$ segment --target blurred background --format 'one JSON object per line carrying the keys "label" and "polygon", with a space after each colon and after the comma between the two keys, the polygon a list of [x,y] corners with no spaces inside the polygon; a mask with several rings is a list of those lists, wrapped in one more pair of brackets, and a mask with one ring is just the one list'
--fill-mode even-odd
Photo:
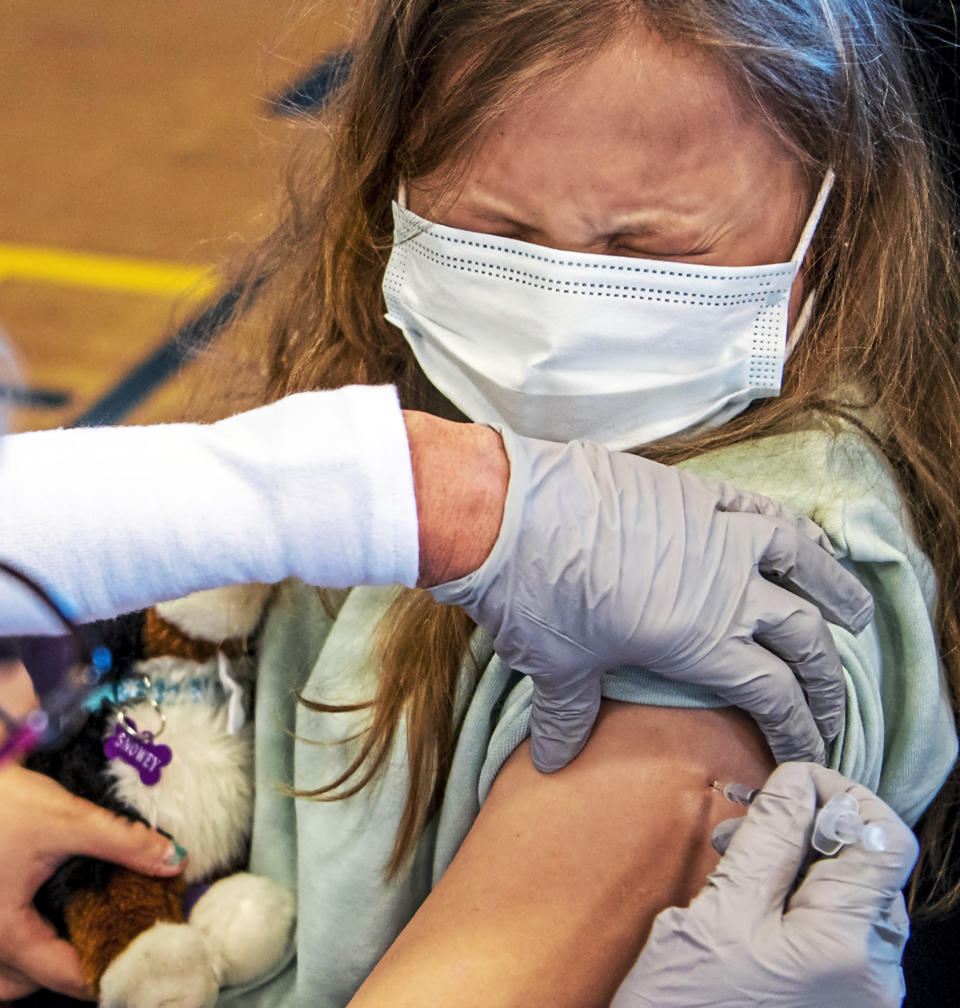
{"label": "blurred background", "polygon": [[191,0],[161,5],[120,0],[4,1],[0,42],[0,327],[15,345],[27,391],[13,417],[16,429],[62,426],[87,419],[147,422],[177,418],[183,408],[183,381],[163,380],[175,370],[170,338],[216,282],[215,268],[267,227],[286,146],[292,141],[291,117],[280,113],[274,100],[311,77],[350,36],[350,16],[346,0],[319,5],[271,0]]}

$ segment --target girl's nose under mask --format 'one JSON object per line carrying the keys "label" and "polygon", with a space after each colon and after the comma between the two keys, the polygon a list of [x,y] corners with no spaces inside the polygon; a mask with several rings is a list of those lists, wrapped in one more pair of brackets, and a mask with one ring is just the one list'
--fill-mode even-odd
{"label": "girl's nose under mask", "polygon": [[[430,382],[474,422],[504,424],[519,434],[556,441],[595,440],[613,449],[629,448],[702,425],[715,426],[741,413],[752,400],[779,395],[787,349],[789,295],[833,182],[833,171],[827,174],[790,262],[750,267],[703,266],[650,259],[572,253],[430,223],[394,202],[394,245],[383,282],[389,321],[400,327]],[[791,336],[791,350],[810,309],[809,298]]]}

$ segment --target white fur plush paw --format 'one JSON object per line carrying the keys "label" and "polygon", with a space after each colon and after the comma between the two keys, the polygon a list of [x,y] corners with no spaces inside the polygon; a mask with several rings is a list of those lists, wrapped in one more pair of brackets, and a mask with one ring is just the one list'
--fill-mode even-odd
{"label": "white fur plush paw", "polygon": [[108,967],[100,979],[99,1008],[212,1008],[217,999],[219,984],[214,964],[203,938],[188,924],[156,923],[133,940]]}
{"label": "white fur plush paw", "polygon": [[215,882],[196,903],[191,913],[189,923],[202,934],[217,968],[222,985],[245,983],[263,974],[278,961],[288,944],[295,923],[295,901],[289,892],[267,878],[247,873],[238,873]]}

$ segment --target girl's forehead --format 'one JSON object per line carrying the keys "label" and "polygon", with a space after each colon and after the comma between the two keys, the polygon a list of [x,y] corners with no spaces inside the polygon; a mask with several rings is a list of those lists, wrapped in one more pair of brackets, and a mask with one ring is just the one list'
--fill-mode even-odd
{"label": "girl's forehead", "polygon": [[[551,215],[568,210],[577,212],[584,226],[608,231],[626,216],[649,217],[652,226],[671,222],[686,228],[727,229],[740,222],[749,225],[765,202],[783,203],[787,187],[786,238],[794,237],[794,225],[802,210],[794,192],[800,173],[775,136],[728,82],[720,65],[693,49],[668,43],[654,33],[631,33],[563,73],[538,80],[511,99],[506,110],[489,125],[459,171],[456,201],[478,212],[499,212],[547,233]],[[429,191],[431,179],[419,180],[420,191]],[[442,216],[444,197],[430,211]]]}

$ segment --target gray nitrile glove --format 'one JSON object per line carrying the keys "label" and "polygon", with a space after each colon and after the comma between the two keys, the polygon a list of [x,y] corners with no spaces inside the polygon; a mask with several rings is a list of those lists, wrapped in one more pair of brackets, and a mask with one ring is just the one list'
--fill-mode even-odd
{"label": "gray nitrile glove", "polygon": [[[901,891],[917,857],[917,841],[906,825],[875,795],[834,772],[812,764],[787,764],[777,769],[754,802],[719,865],[688,909],[672,908],[659,914],[640,958],[614,998],[610,1008],[835,1008],[896,1008],[906,994],[900,960],[910,929]],[[849,791],[859,802],[859,814],[865,823],[882,824],[886,850],[874,853],[857,844],[844,847],[836,857],[816,861],[797,890],[790,896],[803,862],[808,853],[816,808],[841,791]]]}
{"label": "gray nitrile glove", "polygon": [[602,673],[619,665],[639,665],[670,678],[701,683],[751,713],[765,733],[776,760],[825,758],[824,738],[833,739],[842,724],[844,689],[838,655],[822,616],[859,633],[872,617],[872,601],[866,590],[836,562],[820,529],[806,518],[796,518],[765,497],[739,491],[727,484],[710,484],[677,469],[584,442],[562,445],[525,438],[501,429],[511,468],[501,530],[487,561],[470,575],[431,589],[437,601],[461,606],[493,636],[496,653],[511,667],[532,677],[534,690],[531,730],[533,761],[540,770],[553,771],[567,764],[584,746],[600,705]]}

